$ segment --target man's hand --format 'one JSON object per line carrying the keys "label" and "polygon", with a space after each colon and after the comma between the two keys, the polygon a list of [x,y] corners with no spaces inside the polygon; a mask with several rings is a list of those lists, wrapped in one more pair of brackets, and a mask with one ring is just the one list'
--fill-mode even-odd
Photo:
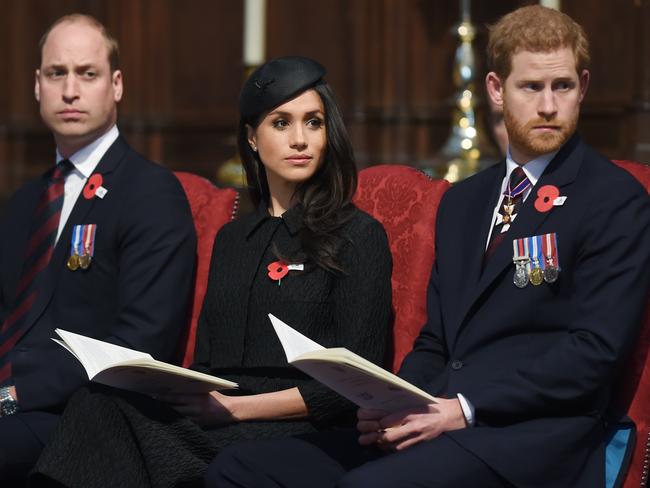
{"label": "man's hand", "polygon": [[17,402],[18,402],[18,398],[15,386],[13,386],[13,385],[9,387],[9,392],[13,399]]}
{"label": "man's hand", "polygon": [[418,443],[436,438],[444,432],[466,428],[466,422],[459,400],[455,399],[438,399],[438,403],[405,410],[390,414],[383,411],[359,409],[357,428],[361,434],[358,441],[362,445],[377,444],[381,449],[396,451],[402,450]]}
{"label": "man's hand", "polygon": [[156,398],[167,403],[178,412],[194,420],[197,424],[206,426],[230,423],[237,420],[229,407],[230,401],[233,397],[227,396],[215,391],[209,393],[199,394],[172,394],[158,397]]}

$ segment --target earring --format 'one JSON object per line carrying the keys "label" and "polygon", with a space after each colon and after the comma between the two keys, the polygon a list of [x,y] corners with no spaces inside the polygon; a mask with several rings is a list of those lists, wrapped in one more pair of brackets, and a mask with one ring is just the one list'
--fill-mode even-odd
{"label": "earring", "polygon": [[251,143],[250,145],[251,149],[255,152],[257,152],[257,148],[256,145]]}

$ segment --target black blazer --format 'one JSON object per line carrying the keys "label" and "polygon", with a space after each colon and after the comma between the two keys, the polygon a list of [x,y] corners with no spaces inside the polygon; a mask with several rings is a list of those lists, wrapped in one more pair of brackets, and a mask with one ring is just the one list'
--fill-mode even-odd
{"label": "black blazer", "polygon": [[[650,277],[650,197],[632,176],[601,156],[574,136],[550,163],[522,207],[507,236],[481,271],[485,243],[506,165],[499,164],[455,186],[444,195],[437,218],[436,259],[428,292],[428,320],[399,374],[435,394],[464,394],[475,407],[477,426],[447,434],[517,487],[593,487],[604,486],[603,418],[617,370],[637,336]],[[513,283],[512,239],[557,232],[561,272],[556,283],[518,289]],[[567,199],[564,204],[545,212],[536,211],[534,204],[539,187],[554,184]]]}
{"label": "black blazer", "polygon": [[268,276],[268,265],[278,260],[275,250],[292,259],[301,252],[302,206],[296,205],[279,218],[269,216],[265,206],[253,214],[224,226],[217,235],[213,251],[208,286],[197,332],[194,368],[239,382],[241,393],[260,393],[297,387],[309,409],[309,420],[322,426],[348,423],[357,409],[353,404],[287,363],[285,354],[268,318],[270,312],[324,347],[345,347],[378,364],[384,359],[392,322],[391,289],[392,260],[386,234],[381,224],[360,210],[354,209],[351,217],[338,232],[342,242],[336,260],[345,272],[337,276],[307,261],[302,270],[291,270],[279,283]]}
{"label": "black blazer", "polygon": [[[57,243],[36,302],[29,312],[27,330],[11,352],[13,376],[22,410],[59,410],[71,393],[87,381],[87,374],[73,356],[51,340],[55,328],[61,328],[147,352],[162,360],[171,360],[187,317],[187,306],[193,279],[196,238],[189,206],[182,188],[172,172],[137,155],[121,137],[115,140],[94,171],[103,175],[103,185],[108,191],[104,198],[87,199],[80,195]],[[24,186],[13,197],[0,224],[0,318],[4,319],[9,312],[21,272],[23,255],[35,206],[46,185],[45,177]],[[66,266],[71,244],[73,225],[97,224],[94,258],[88,270],[69,271]]]}

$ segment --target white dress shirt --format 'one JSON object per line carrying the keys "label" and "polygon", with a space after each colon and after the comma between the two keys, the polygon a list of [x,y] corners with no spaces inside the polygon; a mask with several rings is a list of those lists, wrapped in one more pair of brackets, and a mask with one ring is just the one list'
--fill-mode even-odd
{"label": "white dress shirt", "polygon": [[[64,190],[64,198],[63,203],[56,240],[57,242],[77,200],[83,189],[88,179],[92,174],[101,159],[119,135],[119,130],[115,124],[110,130],[90,144],[84,147],[76,152],[68,158],[72,162],[74,169],[65,177]],[[56,155],[56,161],[57,165],[63,158],[57,148]]]}

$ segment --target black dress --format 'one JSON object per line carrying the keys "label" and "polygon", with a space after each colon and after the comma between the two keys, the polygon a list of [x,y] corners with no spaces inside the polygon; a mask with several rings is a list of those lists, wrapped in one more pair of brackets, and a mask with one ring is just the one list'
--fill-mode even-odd
{"label": "black dress", "polygon": [[342,241],[337,256],[344,273],[336,276],[306,261],[302,270],[292,270],[279,281],[269,277],[268,265],[277,260],[277,253],[291,257],[300,255],[301,206],[296,206],[279,218],[270,217],[264,209],[227,225],[218,233],[214,246],[208,286],[197,333],[194,368],[239,383],[240,388],[231,394],[251,394],[278,391],[297,386],[308,408],[309,416],[305,419],[237,423],[203,429],[163,404],[144,396],[121,392],[94,385],[77,393],[66,408],[59,427],[44,450],[31,478],[33,486],[46,486],[50,479],[69,487],[117,486],[121,488],[149,486],[159,487],[200,485],[204,469],[220,449],[238,440],[279,437],[353,425],[356,406],[289,365],[267,315],[271,313],[325,347],[344,346],[380,365],[385,362],[392,318],[391,295],[391,256],[383,226],[357,209],[341,231]]}

